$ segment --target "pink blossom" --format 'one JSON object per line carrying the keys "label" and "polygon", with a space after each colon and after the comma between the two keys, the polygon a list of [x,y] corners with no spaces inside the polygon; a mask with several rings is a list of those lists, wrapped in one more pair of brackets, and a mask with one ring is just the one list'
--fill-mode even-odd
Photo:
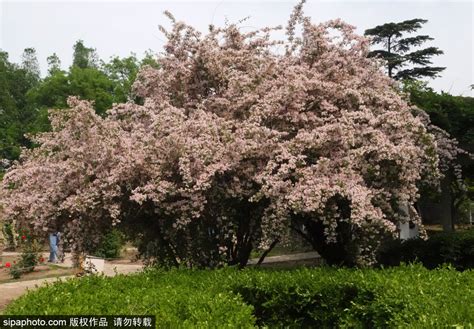
{"label": "pink blossom", "polygon": [[[193,28],[172,18],[172,30],[161,29],[167,38],[164,53],[158,57],[159,68],[146,67],[139,74],[134,86],[135,94],[144,100],[143,105],[128,103],[114,105],[103,118],[95,114],[90,103],[74,97],[69,98],[69,110],[50,110],[52,131],[34,137],[39,147],[23,151],[20,161],[13,165],[3,179],[0,200],[8,217],[35,230],[45,231],[59,226],[77,253],[99,241],[104,230],[114,225],[124,225],[128,231],[141,236],[153,228],[153,234],[160,234],[180,261],[198,257],[192,241],[199,229],[211,233],[216,252],[227,262],[232,262],[236,245],[247,239],[251,247],[268,245],[276,238],[284,240],[296,215],[304,215],[324,224],[327,242],[336,240],[336,229],[341,222],[350,222],[359,245],[359,264],[371,264],[380,235],[395,233],[400,218],[398,204],[416,202],[420,184],[437,185],[443,169],[456,157],[457,147],[443,132],[429,124],[425,114],[415,113],[393,82],[382,73],[381,63],[367,57],[368,41],[355,33],[355,28],[338,20],[313,25],[297,5],[287,26],[287,41],[272,41],[270,27],[244,34],[234,23],[222,28],[212,27],[205,36]],[[346,218],[332,201],[336,196],[350,203],[350,216]],[[245,218],[249,220],[246,234],[238,233]],[[284,55],[275,51],[276,45],[285,46]],[[296,25],[301,25],[301,35],[296,34]]]}

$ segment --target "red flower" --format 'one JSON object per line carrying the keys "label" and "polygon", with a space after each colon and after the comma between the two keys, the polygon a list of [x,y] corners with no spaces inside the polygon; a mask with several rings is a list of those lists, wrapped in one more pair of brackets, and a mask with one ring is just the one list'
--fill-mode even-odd
{"label": "red flower", "polygon": [[42,257],[38,260],[42,263],[43,263],[45,259]]}
{"label": "red flower", "polygon": [[22,238],[22,240],[26,240],[27,237],[24,235],[20,238]]}
{"label": "red flower", "polygon": [[5,265],[6,268],[10,268],[11,267],[11,263],[10,262],[6,262]]}

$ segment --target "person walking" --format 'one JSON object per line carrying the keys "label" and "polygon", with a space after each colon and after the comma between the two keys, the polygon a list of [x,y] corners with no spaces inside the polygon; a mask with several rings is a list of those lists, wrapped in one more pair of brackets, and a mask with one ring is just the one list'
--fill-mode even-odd
{"label": "person walking", "polygon": [[50,254],[48,262],[55,263],[59,262],[58,261],[58,255],[59,233],[57,232],[53,232],[49,234],[49,238]]}

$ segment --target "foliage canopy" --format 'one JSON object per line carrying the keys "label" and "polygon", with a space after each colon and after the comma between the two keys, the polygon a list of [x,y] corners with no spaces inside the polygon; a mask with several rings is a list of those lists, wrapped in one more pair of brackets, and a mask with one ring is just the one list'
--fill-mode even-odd
{"label": "foliage canopy", "polygon": [[[413,50],[414,47],[418,47],[433,39],[427,35],[419,35],[408,37],[404,37],[404,33],[413,33],[420,29],[422,25],[429,21],[417,18],[396,23],[388,23],[374,27],[365,31],[365,35],[372,37],[372,44],[382,44],[384,48],[369,52],[369,56],[374,57],[380,57],[387,61],[388,75],[397,80],[410,79],[408,80],[419,79],[425,77],[435,77],[446,68],[431,66],[431,57],[443,54],[441,50],[436,47],[429,47],[421,49]],[[412,68],[405,68],[411,64]]]}

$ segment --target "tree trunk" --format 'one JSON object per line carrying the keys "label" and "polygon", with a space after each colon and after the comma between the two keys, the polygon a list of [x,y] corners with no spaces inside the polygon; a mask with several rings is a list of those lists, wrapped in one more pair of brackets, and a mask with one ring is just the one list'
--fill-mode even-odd
{"label": "tree trunk", "polygon": [[[392,70],[393,68],[389,61],[388,64],[388,74],[391,79],[392,77]],[[388,53],[390,56],[391,52],[391,39],[392,38],[388,37]]]}
{"label": "tree trunk", "polygon": [[257,265],[261,265],[263,262],[265,258],[272,249],[278,244],[279,240],[277,239],[274,241],[273,241],[269,248],[262,254],[257,263]]}
{"label": "tree trunk", "polygon": [[[357,249],[353,240],[351,224],[348,222],[339,222],[336,229],[337,235],[337,241],[333,242],[328,242],[325,233],[325,226],[317,218],[313,218],[302,216],[295,216],[293,219],[294,223],[292,229],[308,241],[311,245],[329,265],[344,266],[352,267],[356,265],[356,257]],[[304,233],[300,228],[303,224],[306,229]]]}

